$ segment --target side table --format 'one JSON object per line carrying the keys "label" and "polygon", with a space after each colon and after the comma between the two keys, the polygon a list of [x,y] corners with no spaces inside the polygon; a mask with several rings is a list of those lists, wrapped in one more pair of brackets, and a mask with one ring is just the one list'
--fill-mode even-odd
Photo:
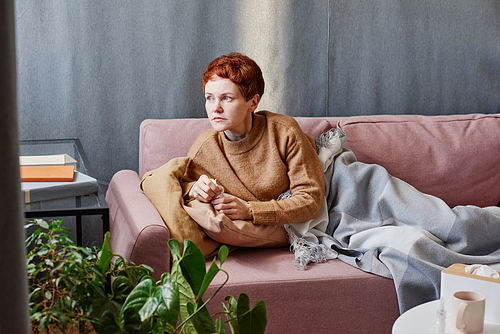
{"label": "side table", "polygon": [[[395,322],[392,329],[392,334],[417,334],[428,333],[430,334],[435,333],[436,315],[440,303],[438,299],[434,301],[428,302],[415,307],[402,314]],[[496,334],[500,333],[500,323],[485,320],[484,327],[482,334]],[[446,311],[446,329],[445,333],[460,333],[452,329],[451,323],[451,313]]]}
{"label": "side table", "polygon": [[[105,201],[103,191],[99,185],[97,193],[84,196],[80,196],[24,204],[25,218],[57,217],[72,216],[76,216],[76,233],[77,245],[82,246],[83,242],[82,237],[82,216],[89,215],[100,215],[102,220],[102,236],[109,230],[109,209]],[[42,155],[67,154],[76,160],[75,170],[93,177],[95,175],[89,163],[85,152],[78,138],[73,139],[35,140],[20,141],[20,155]]]}

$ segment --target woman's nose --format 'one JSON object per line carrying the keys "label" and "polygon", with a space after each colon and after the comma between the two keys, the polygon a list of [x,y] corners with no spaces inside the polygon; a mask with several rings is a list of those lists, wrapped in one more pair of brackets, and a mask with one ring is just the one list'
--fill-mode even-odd
{"label": "woman's nose", "polygon": [[213,112],[215,112],[219,113],[223,112],[223,109],[221,105],[221,101],[220,100],[216,100],[213,106]]}

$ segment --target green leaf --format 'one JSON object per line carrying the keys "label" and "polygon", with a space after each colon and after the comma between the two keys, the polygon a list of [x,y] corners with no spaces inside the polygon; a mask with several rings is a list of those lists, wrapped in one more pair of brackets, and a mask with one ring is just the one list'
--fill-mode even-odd
{"label": "green leaf", "polygon": [[208,287],[213,280],[214,278],[220,270],[216,263],[215,258],[211,265],[203,280],[199,290],[197,296],[198,299],[202,299],[204,294],[206,291]]}
{"label": "green leaf", "polygon": [[181,253],[180,244],[176,239],[170,239],[168,242],[169,247],[171,252],[175,260],[175,257],[179,258],[181,257]]}
{"label": "green leaf", "polygon": [[189,315],[193,315],[195,310],[195,307],[193,303],[189,302],[186,304],[186,308],[187,310]]}
{"label": "green leaf", "polygon": [[205,259],[199,248],[191,241],[185,238],[184,243],[184,252],[181,259],[180,264],[183,274],[186,279],[190,285],[195,295],[198,295],[204,278],[206,273],[206,264]]}
{"label": "green leaf", "polygon": [[123,333],[120,328],[113,313],[111,311],[107,310],[102,314],[102,315],[99,321],[99,323],[100,333],[109,334],[116,334]]}
{"label": "green leaf", "polygon": [[120,256],[114,261],[114,265],[113,270],[117,270],[124,265],[124,259]]}
{"label": "green leaf", "polygon": [[227,246],[226,245],[222,245],[219,249],[218,256],[219,262],[221,266],[226,260],[229,254],[229,250]]}
{"label": "green leaf", "polygon": [[47,328],[50,322],[51,317],[52,316],[48,315],[44,317],[40,320],[39,327],[40,331],[41,331],[46,328]]}
{"label": "green leaf", "polygon": [[126,334],[136,334],[142,332],[142,324],[141,319],[139,315],[136,311],[136,310],[130,308],[124,311],[124,319],[121,324],[123,328],[123,333]]}
{"label": "green leaf", "polygon": [[[92,298],[92,308],[89,315],[92,317],[99,319],[103,316],[105,312],[110,312],[117,318],[119,317],[120,311],[122,307],[122,304],[107,298],[97,297],[99,298]],[[72,301],[75,302],[77,301]]]}
{"label": "green leaf", "polygon": [[109,268],[109,266],[114,255],[112,249],[110,241],[110,233],[111,232],[107,231],[104,237],[104,239],[100,256],[98,264],[99,267],[102,271],[104,274]]}
{"label": "green leaf", "polygon": [[160,304],[157,312],[164,321],[171,326],[175,328],[178,321],[180,311],[179,288],[178,284],[170,274],[166,273],[166,275],[162,276],[162,287],[161,285],[163,303]]}
{"label": "green leaf", "polygon": [[240,316],[241,316],[250,310],[250,304],[248,295],[247,295],[243,293],[238,297],[237,308],[237,315]]}
{"label": "green leaf", "polygon": [[215,328],[212,321],[207,309],[204,307],[200,309],[196,307],[192,302],[187,302],[186,309],[189,315],[192,316],[190,320],[183,329],[184,333],[209,334],[215,333]]}
{"label": "green leaf", "polygon": [[153,330],[152,333],[155,334],[164,334],[165,332],[164,326],[163,326],[162,322],[158,321],[156,322],[155,322],[153,326]]}
{"label": "green leaf", "polygon": [[112,283],[112,290],[113,294],[112,299],[120,303],[124,303],[127,297],[133,289],[134,288],[134,284],[133,283],[128,277],[124,276],[116,276]]}
{"label": "green leaf", "polygon": [[35,221],[37,224],[38,225],[45,229],[49,229],[49,224],[45,221],[41,219],[35,219]]}
{"label": "green leaf", "polygon": [[216,333],[219,334],[228,334],[228,332],[226,328],[223,320],[221,319],[223,318],[217,318],[216,321]]}
{"label": "green leaf", "polygon": [[122,318],[120,322],[117,322],[115,317],[112,312],[108,311],[108,310],[104,312],[99,322],[100,329],[99,333],[106,334],[136,334],[142,332],[142,323],[139,314],[132,308],[128,308],[130,309],[125,310]]}
{"label": "green leaf", "polygon": [[223,302],[223,307],[226,313],[226,319],[228,320],[232,333],[239,333],[237,308],[238,304],[237,300],[232,296],[226,296],[225,299],[228,303],[227,307]]}
{"label": "green leaf", "polygon": [[[184,322],[190,315],[188,309],[188,304],[195,304],[195,296],[189,284],[185,278],[182,274],[182,271],[179,267],[178,261],[176,261],[172,264],[172,268],[171,270],[173,279],[176,281],[179,289],[179,296],[180,312],[181,322]],[[193,323],[189,321],[183,325],[183,330],[185,334],[192,333],[196,333]]]}
{"label": "green leaf", "polygon": [[42,248],[37,254],[38,256],[42,256],[48,253],[49,252],[49,248]]}
{"label": "green leaf", "polygon": [[156,310],[158,306],[162,301],[162,297],[161,295],[162,289],[156,285],[154,281],[150,277],[140,282],[131,292],[125,301],[122,308],[122,312],[120,314],[120,321],[123,321],[124,312],[128,309],[132,308],[136,310],[139,314],[141,321],[144,321],[153,315]]}
{"label": "green leaf", "polygon": [[213,322],[209,313],[205,306],[200,308],[204,301],[199,300],[197,310],[196,308],[196,313],[193,317],[192,321],[196,329],[198,334],[211,334],[215,332],[215,328]]}
{"label": "green leaf", "polygon": [[239,334],[264,334],[267,323],[267,309],[265,303],[261,300],[257,302],[254,308],[250,311],[249,303],[249,299],[246,294],[242,293],[238,299],[237,312],[238,316],[238,320]]}

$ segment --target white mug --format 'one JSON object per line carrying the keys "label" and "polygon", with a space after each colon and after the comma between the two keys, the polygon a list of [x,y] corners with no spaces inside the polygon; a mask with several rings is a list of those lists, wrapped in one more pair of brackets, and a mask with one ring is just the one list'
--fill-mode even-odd
{"label": "white mug", "polygon": [[485,307],[485,296],[477,292],[465,291],[460,291],[455,293],[454,293],[452,301],[452,315],[451,319],[452,323],[452,328],[457,331],[463,333],[479,333],[483,332]]}

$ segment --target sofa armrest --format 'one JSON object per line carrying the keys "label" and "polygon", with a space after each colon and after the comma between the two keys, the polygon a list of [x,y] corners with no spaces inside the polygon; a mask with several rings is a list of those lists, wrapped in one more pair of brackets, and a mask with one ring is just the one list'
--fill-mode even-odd
{"label": "sofa armrest", "polygon": [[143,193],[139,186],[141,180],[135,171],[123,170],[116,173],[111,180],[106,195],[106,201],[109,207],[110,221],[110,231],[111,243],[114,253],[132,261],[136,264],[146,264],[154,269],[154,278],[159,279],[161,274],[170,270],[170,253],[167,242],[170,238],[170,232],[155,207]]}

